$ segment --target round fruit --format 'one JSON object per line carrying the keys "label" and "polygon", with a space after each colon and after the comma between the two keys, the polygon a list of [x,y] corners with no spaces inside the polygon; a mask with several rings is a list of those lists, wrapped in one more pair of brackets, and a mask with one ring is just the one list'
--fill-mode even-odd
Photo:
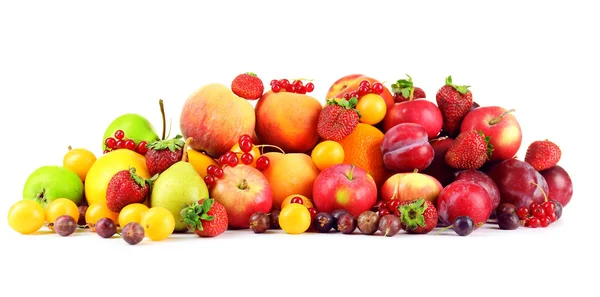
{"label": "round fruit", "polygon": [[218,166],[218,163],[214,159],[207,155],[203,153],[190,148],[187,151],[188,157],[188,161],[200,175],[203,179],[207,174],[207,168],[212,165],[214,166]]}
{"label": "round fruit", "polygon": [[380,95],[371,93],[363,96],[359,99],[357,104],[355,108],[361,113],[360,122],[371,125],[374,125],[380,122],[384,119],[387,110],[387,106],[385,101]]}
{"label": "round fruit", "polygon": [[121,234],[123,238],[127,243],[131,245],[135,245],[142,241],[145,235],[144,228],[140,224],[135,222],[131,222],[124,226],[122,230]]}
{"label": "round fruit", "polygon": [[118,223],[120,226],[124,226],[131,222],[141,223],[142,216],[149,208],[145,204],[139,203],[134,203],[126,206],[119,212],[118,219]]}
{"label": "round fruit", "polygon": [[345,213],[340,216],[337,220],[337,230],[344,234],[349,234],[353,233],[357,226],[357,222],[356,218],[349,213]]}
{"label": "round fruit", "polygon": [[315,207],[314,206],[310,199],[309,200],[306,196],[298,194],[294,194],[290,195],[284,199],[281,205],[281,209],[282,209],[286,206],[292,203],[292,200],[294,200],[294,198],[298,198],[302,199],[303,203],[301,204],[304,205],[307,209],[311,208]]}
{"label": "round fruit", "polygon": [[334,220],[333,221],[333,226],[335,231],[339,231],[337,228],[337,222],[340,217],[344,214],[349,213],[347,210],[343,209],[336,209],[338,210],[334,210],[331,214]]}
{"label": "round fruit", "polygon": [[374,234],[377,231],[380,218],[379,219],[379,215],[375,212],[371,211],[365,211],[358,217],[357,222],[357,226],[361,233],[368,235]]}
{"label": "round fruit", "polygon": [[264,233],[269,227],[270,223],[270,219],[268,215],[262,212],[258,212],[253,214],[252,215],[249,219],[249,228],[256,233]]}
{"label": "round fruit", "polygon": [[[253,160],[250,165],[254,167],[256,167],[256,162],[257,160],[261,155],[259,148],[253,145],[252,144],[252,149],[248,152],[253,158]],[[239,142],[239,141],[229,150],[235,153],[239,156],[241,157],[244,152],[240,147]],[[245,139],[246,141],[247,143],[247,139]],[[250,138],[250,142],[251,144],[251,140]]]}
{"label": "round fruit", "polygon": [[55,232],[61,236],[68,236],[75,232],[77,228],[77,223],[74,218],[68,215],[64,215],[59,217],[54,221],[53,226]]}
{"label": "round fruit", "polygon": [[497,218],[498,222],[499,228],[505,230],[513,230],[517,229],[520,225],[520,221],[518,215],[515,213],[510,213],[502,212],[504,213],[499,213]]}
{"label": "round fruit", "polygon": [[334,165],[343,163],[344,159],[344,150],[342,146],[337,142],[330,140],[325,140],[316,145],[314,149],[312,150],[311,155],[312,160],[319,170],[324,170],[329,167]]}
{"label": "round fruit", "polygon": [[265,156],[261,156],[254,160],[256,160],[256,168],[260,170],[264,170],[268,168],[270,164],[270,161],[268,157]]}
{"label": "round fruit", "polygon": [[96,160],[96,156],[90,151],[86,149],[82,148],[76,148],[74,149],[70,149],[65,155],[63,159],[63,167],[77,174],[81,178],[82,182],[85,181],[86,176],[89,170],[93,164]]}
{"label": "round fruit", "polygon": [[32,200],[20,200],[11,206],[8,213],[8,225],[14,230],[22,234],[30,234],[36,232],[44,225],[45,221],[44,209],[40,204]]}
{"label": "round fruit", "polygon": [[496,210],[497,215],[499,215],[505,213],[517,213],[517,211],[516,207],[512,204],[508,203],[502,203],[504,204],[500,204]]}
{"label": "round fruit", "polygon": [[452,226],[452,227],[457,234],[461,236],[466,236],[473,232],[474,228],[474,223],[473,221],[470,217],[466,216],[460,216],[456,218],[455,219]]}
{"label": "round fruit", "polygon": [[328,233],[333,227],[334,229],[334,219],[332,215],[328,213],[323,212],[319,212],[315,217],[312,222],[316,232],[321,233]]}
{"label": "round fruit", "polygon": [[289,234],[300,234],[305,232],[310,226],[311,222],[311,218],[310,213],[306,207],[302,205],[298,204],[290,204],[281,209],[279,216],[279,223],[282,230]]}
{"label": "round fruit", "polygon": [[380,218],[378,226],[379,231],[383,234],[384,237],[390,237],[395,236],[399,232],[401,228],[400,219],[396,216],[392,214],[388,214]]}
{"label": "round fruit", "polygon": [[280,211],[278,210],[273,210],[269,215],[270,220],[270,224],[269,228],[272,229],[280,229],[279,221],[279,217]]}
{"label": "round fruit", "polygon": [[45,218],[46,222],[51,223],[55,222],[58,217],[65,215],[71,216],[75,220],[79,220],[79,211],[78,207],[72,200],[65,198],[58,198],[60,199],[53,200],[47,207],[45,211]]}
{"label": "round fruit", "polygon": [[145,236],[154,241],[159,241],[163,240],[167,238],[174,232],[175,226],[175,220],[173,215],[170,211],[163,207],[152,207],[143,215],[141,224],[144,228]]}
{"label": "round fruit", "polygon": [[555,204],[555,212],[558,220],[562,215],[563,207],[561,203],[555,200],[549,200]]}
{"label": "round fruit", "polygon": [[95,232],[95,225],[100,219],[105,218],[110,218],[113,222],[118,221],[119,214],[111,211],[108,208],[105,204],[93,204],[89,205],[85,215],[85,219],[88,226]]}
{"label": "round fruit", "polygon": [[98,220],[95,225],[96,233],[100,236],[104,238],[109,238],[113,236],[116,233],[117,229],[115,224],[113,220],[109,218],[103,218],[99,220]]}

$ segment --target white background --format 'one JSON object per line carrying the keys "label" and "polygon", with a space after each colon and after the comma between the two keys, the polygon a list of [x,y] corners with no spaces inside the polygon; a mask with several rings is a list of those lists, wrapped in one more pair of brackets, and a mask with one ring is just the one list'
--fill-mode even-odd
{"label": "white background", "polygon": [[84,1],[50,1],[36,2],[0,3],[0,118],[4,143],[0,148],[1,187],[0,212],[4,217],[9,207],[21,198],[22,185],[29,174],[41,165],[60,164],[68,146],[89,148],[99,156],[104,129],[114,117],[129,112],[143,114],[160,129],[159,97],[165,100],[167,114],[173,121],[174,133],[178,131],[179,115],[184,99],[205,83],[218,82],[228,85],[237,74],[253,70],[267,83],[274,78],[314,77],[316,99],[324,100],[327,89],[337,79],[350,73],[363,73],[390,83],[411,73],[417,86],[424,88],[430,100],[450,73],[457,84],[470,84],[476,103],[513,108],[524,132],[520,158],[531,141],[549,138],[563,148],[561,164],[572,176],[575,194],[559,222],[546,229],[522,229],[512,232],[484,228],[467,237],[441,235],[381,237],[306,234],[298,236],[229,232],[215,239],[200,239],[190,236],[128,246],[119,238],[104,240],[92,233],[63,238],[53,234],[22,236],[10,230],[4,218],[0,223],[0,290],[15,296],[43,295],[124,296],[135,293],[155,292],[162,296],[224,294],[303,296],[326,293],[331,296],[382,295],[435,294],[469,296],[575,294],[598,292],[592,282],[597,279],[598,252],[597,237],[597,112],[599,69],[597,34],[600,27],[595,8],[582,1],[545,2],[503,1],[493,5],[487,2],[373,1],[253,1],[194,4],[158,4],[111,1],[94,4]]}

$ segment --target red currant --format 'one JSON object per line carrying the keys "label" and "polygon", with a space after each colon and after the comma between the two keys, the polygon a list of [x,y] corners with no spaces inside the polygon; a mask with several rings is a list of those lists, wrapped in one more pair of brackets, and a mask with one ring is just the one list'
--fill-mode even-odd
{"label": "red currant", "polygon": [[204,182],[209,186],[213,186],[216,181],[215,177],[213,175],[207,174],[204,178]]}
{"label": "red currant", "polygon": [[248,165],[252,164],[252,163],[254,160],[253,156],[249,153],[245,152],[247,153],[242,154],[240,158],[243,164]]}
{"label": "red currant", "polygon": [[551,222],[553,222],[557,221],[558,218],[555,212],[553,212],[549,214],[548,217],[549,218]]}
{"label": "red currant", "polygon": [[230,155],[229,155],[227,164],[232,167],[235,167],[239,162],[239,158],[234,154]]}
{"label": "red currant", "polygon": [[556,209],[556,205],[553,202],[547,201],[542,204],[542,208],[543,208],[546,214],[554,213]]}
{"label": "red currant", "polygon": [[146,141],[142,141],[138,144],[137,148],[137,152],[143,155],[145,155],[146,154],[148,150],[147,146],[147,142]]}
{"label": "red currant", "polygon": [[236,155],[236,153],[232,151],[229,151],[224,154],[228,157],[226,158],[228,158],[233,155]]}
{"label": "red currant", "polygon": [[270,161],[268,157],[264,156],[260,156],[256,161],[256,168],[260,170],[264,170],[268,168],[270,164]]}
{"label": "red currant", "polygon": [[134,151],[136,147],[135,141],[130,139],[128,140],[127,141],[126,139],[125,144],[124,143],[126,149]]}
{"label": "red currant", "polygon": [[372,85],[372,92],[379,95],[383,93],[384,89],[384,87],[381,83],[377,82]]}
{"label": "red currant", "polygon": [[109,149],[105,150],[104,149],[103,153],[106,154],[110,152],[112,150],[107,150]]}
{"label": "red currant", "polygon": [[125,141],[123,140],[118,140],[115,146],[115,149],[120,149],[125,148]]}
{"label": "red currant", "polygon": [[371,87],[370,82],[367,80],[362,80],[359,84],[359,88],[362,87],[366,87],[367,89]]}
{"label": "red currant", "polygon": [[379,201],[379,203],[378,201],[374,207],[374,209],[378,210],[382,209],[386,207],[386,202],[384,201]]}
{"label": "red currant", "polygon": [[543,217],[539,219],[540,222],[540,226],[543,227],[548,227],[546,226],[550,225],[551,221],[549,217]]}
{"label": "red currant", "polygon": [[302,85],[298,86],[296,86],[296,93],[301,94],[306,94],[306,87]]}
{"label": "red currant", "polygon": [[296,86],[292,84],[290,84],[284,89],[288,92],[290,92],[294,93],[296,89]]}
{"label": "red currant", "polygon": [[297,86],[295,87],[303,86],[303,82],[300,80],[294,80],[293,83],[293,85]]}
{"label": "red currant", "polygon": [[540,220],[536,217],[531,217],[526,220],[526,225],[527,227],[536,228],[540,226]]}
{"label": "red currant", "polygon": [[289,84],[289,80],[284,78],[285,79],[281,79],[278,81],[279,85],[283,88],[287,88]]}
{"label": "red currant", "polygon": [[311,82],[307,83],[305,86],[307,94],[308,93],[313,92],[314,90],[314,84]]}
{"label": "red currant", "polygon": [[240,140],[239,144],[241,151],[247,153],[251,151],[253,147],[252,142],[253,141],[246,139],[242,139],[244,140]]}
{"label": "red currant", "polygon": [[218,162],[222,165],[224,165],[228,163],[228,156],[230,155],[225,154],[221,156],[220,156],[218,160]]}
{"label": "red currant", "polygon": [[315,208],[310,208],[308,209],[311,216],[311,219],[314,219],[318,213],[318,210]]}
{"label": "red currant", "polygon": [[290,200],[290,204],[291,203],[303,204],[304,202],[302,198],[298,196],[294,197]]}
{"label": "red currant", "polygon": [[346,99],[350,99],[350,93],[344,93],[343,98]]}
{"label": "red currant", "polygon": [[358,90],[358,94],[361,96],[363,96],[369,93],[369,87],[365,86],[360,86]]}
{"label": "red currant", "polygon": [[105,144],[107,148],[112,149],[115,147],[117,142],[115,138],[110,137],[105,140]]}
{"label": "red currant", "polygon": [[540,207],[533,209],[531,213],[532,213],[532,216],[537,217],[539,219],[540,219],[546,216],[545,211]]}
{"label": "red currant", "polygon": [[392,212],[395,216],[400,217],[401,217],[401,213],[399,209],[396,209]]}
{"label": "red currant", "polygon": [[533,212],[533,210],[541,207],[542,206],[538,203],[534,202],[532,202],[529,207],[531,212]]}
{"label": "red currant", "polygon": [[526,219],[526,218],[529,213],[529,209],[525,207],[520,207],[517,211],[517,213],[518,217],[522,220]]}
{"label": "red currant", "polygon": [[390,211],[391,212],[395,212],[393,211],[397,210],[400,205],[400,200],[394,199],[395,200],[388,201],[387,206]]}
{"label": "red currant", "polygon": [[387,208],[383,208],[379,210],[378,213],[380,218],[391,213],[389,211]]}
{"label": "red currant", "polygon": [[238,142],[240,142],[244,140],[246,140],[252,142],[252,138],[251,136],[247,134],[244,134],[240,136],[238,140]]}
{"label": "red currant", "polygon": [[270,82],[270,86],[273,86],[271,87],[278,85],[280,85],[280,82],[278,80],[274,79]]}
{"label": "red currant", "polygon": [[217,167],[214,172],[214,176],[217,178],[221,178],[223,175],[224,174],[223,169]]}
{"label": "red currant", "polygon": [[271,90],[276,93],[280,92],[281,91],[281,87],[279,85],[275,85],[271,87]]}
{"label": "red currant", "polygon": [[216,174],[215,173],[215,171],[218,167],[214,165],[209,165],[207,168],[207,174],[212,175]]}
{"label": "red currant", "polygon": [[360,97],[358,92],[356,91],[354,91],[349,94],[349,98],[358,98]]}
{"label": "red currant", "polygon": [[116,131],[115,131],[114,135],[117,140],[119,140],[123,139],[125,135],[123,131],[122,130],[118,130]]}

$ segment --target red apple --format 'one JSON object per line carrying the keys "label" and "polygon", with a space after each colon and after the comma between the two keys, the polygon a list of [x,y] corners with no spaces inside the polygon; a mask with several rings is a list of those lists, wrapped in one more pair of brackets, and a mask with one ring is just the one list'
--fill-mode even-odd
{"label": "red apple", "polygon": [[500,202],[501,197],[500,196],[500,192],[497,185],[495,183],[488,175],[480,171],[476,170],[465,170],[458,173],[455,180],[465,180],[474,182],[485,188],[490,197],[492,204],[492,210],[495,210],[498,206]]}
{"label": "red apple", "polygon": [[522,132],[519,124],[515,116],[511,114],[514,110],[507,110],[501,107],[495,106],[487,106],[477,108],[469,112],[462,121],[461,128],[461,132],[475,130],[482,131],[484,135],[490,137],[490,142],[494,148],[490,157],[490,161],[510,159],[515,156],[521,146],[522,140]]}
{"label": "red apple", "polygon": [[443,188],[439,181],[433,177],[426,174],[413,172],[409,173],[397,173],[388,178],[381,188],[380,194],[383,201],[387,201],[395,199],[405,201],[415,200],[421,198],[428,200],[435,204],[438,196]]}
{"label": "red apple", "polygon": [[364,211],[370,210],[375,205],[377,198],[377,187],[375,181],[366,171],[359,167],[349,164],[336,164],[320,172],[315,181],[313,187],[313,199],[315,207],[320,211],[330,213],[338,209],[344,209],[357,218]]}
{"label": "red apple", "polygon": [[268,213],[272,208],[273,201],[271,188],[265,176],[257,169],[248,165],[240,164],[234,167],[228,166],[223,167],[223,174],[210,189],[210,196],[223,205],[227,211],[230,227],[240,229],[249,228],[249,217],[256,212],[261,212]]}
{"label": "red apple", "polygon": [[497,164],[491,169],[488,175],[493,179],[500,191],[501,199],[501,203],[512,203],[516,208],[525,207],[529,208],[530,204],[534,202],[541,204],[545,201],[545,193],[548,193],[548,186],[545,178],[528,163],[515,159],[508,159]]}
{"label": "red apple", "polygon": [[441,131],[443,122],[442,115],[438,107],[433,103],[425,99],[417,99],[399,103],[395,103],[387,112],[383,121],[384,132],[386,132],[396,125],[402,123],[415,123],[424,127],[427,132],[429,140],[435,138]]}
{"label": "red apple", "polygon": [[556,165],[548,169],[541,171],[540,173],[546,181],[548,186],[548,200],[555,200],[560,202],[563,207],[567,205],[571,199],[573,194],[573,188],[572,181],[569,175],[561,166]]}
{"label": "red apple", "polygon": [[434,157],[434,151],[428,140],[427,131],[421,125],[413,123],[402,123],[395,126],[386,132],[381,146],[384,164],[387,169],[394,172],[411,172],[415,170],[423,170],[430,165]]}
{"label": "red apple", "polygon": [[452,224],[456,217],[463,216],[469,216],[475,224],[476,228],[485,223],[490,217],[492,210],[492,203],[488,193],[485,188],[474,182],[465,180],[459,180],[450,184],[442,190],[438,197],[437,208],[440,220],[443,224],[448,225]]}
{"label": "red apple", "polygon": [[431,163],[422,173],[430,175],[439,181],[443,187],[454,181],[457,170],[451,167],[446,163],[445,159],[445,155],[449,148],[454,142],[454,139],[445,136],[428,141],[433,148],[434,152],[434,157]]}

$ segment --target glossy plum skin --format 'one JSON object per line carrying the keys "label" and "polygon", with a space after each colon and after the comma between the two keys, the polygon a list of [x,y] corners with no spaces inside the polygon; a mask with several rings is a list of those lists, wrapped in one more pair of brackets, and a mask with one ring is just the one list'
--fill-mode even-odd
{"label": "glossy plum skin", "polygon": [[434,138],[441,132],[443,121],[441,112],[437,105],[425,99],[416,99],[411,101],[406,101],[399,103],[395,103],[386,113],[383,123],[384,131],[386,132],[396,125],[403,123],[414,123],[423,126],[427,132],[429,140]]}
{"label": "glossy plum skin", "polygon": [[428,167],[434,159],[434,152],[433,147],[429,144],[427,132],[422,126],[412,123],[403,123],[395,126],[385,133],[381,148],[382,149],[384,165],[389,170],[397,173],[402,172],[410,172],[416,169],[420,171]]}
{"label": "glossy plum skin", "polygon": [[548,200],[555,200],[560,202],[563,207],[567,205],[570,201],[572,197],[573,193],[573,188],[572,181],[569,175],[566,170],[558,165],[557,165],[545,170],[539,172],[543,176],[547,183],[549,191],[548,194]]}
{"label": "glossy plum skin", "polygon": [[477,170],[465,170],[458,173],[455,180],[465,180],[472,181],[476,183],[485,188],[489,195],[492,203],[492,210],[496,209],[500,203],[500,192],[498,187],[496,184],[489,176],[482,172]]}
{"label": "glossy plum skin", "polygon": [[491,215],[492,209],[492,203],[488,193],[485,188],[474,182],[465,180],[460,180],[452,183],[445,187],[438,197],[437,206],[440,220],[443,224],[450,225],[458,216],[469,216],[474,222],[476,226],[487,221]]}
{"label": "glossy plum skin", "polygon": [[431,163],[422,173],[427,174],[437,179],[444,187],[454,181],[457,170],[451,167],[446,163],[445,159],[445,155],[449,148],[454,142],[454,139],[447,137],[442,137],[430,140],[430,144],[434,151],[434,157]]}
{"label": "glossy plum skin", "polygon": [[542,204],[545,200],[544,193],[548,193],[548,186],[544,177],[526,162],[515,159],[508,159],[497,164],[490,170],[489,175],[496,184],[500,192],[501,199],[501,203],[511,203],[517,208],[524,207],[528,208],[533,201]]}

